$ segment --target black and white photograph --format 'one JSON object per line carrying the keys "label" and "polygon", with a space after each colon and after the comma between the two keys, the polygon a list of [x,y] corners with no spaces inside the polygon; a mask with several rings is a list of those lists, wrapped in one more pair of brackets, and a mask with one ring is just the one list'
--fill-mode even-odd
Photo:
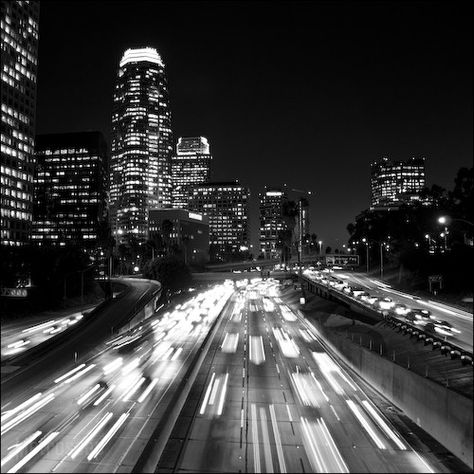
{"label": "black and white photograph", "polygon": [[1,210],[0,296],[1,350],[1,473],[473,473],[473,286],[474,251],[473,84],[473,9],[470,1],[450,0],[2,0],[0,18],[1,50]]}

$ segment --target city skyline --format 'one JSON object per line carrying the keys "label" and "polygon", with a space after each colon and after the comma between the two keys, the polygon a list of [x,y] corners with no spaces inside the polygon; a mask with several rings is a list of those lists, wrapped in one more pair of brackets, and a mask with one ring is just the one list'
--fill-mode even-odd
{"label": "city skyline", "polygon": [[[116,37],[113,29],[98,51],[94,50],[101,20],[106,22],[110,4],[69,2],[65,4],[43,2],[42,9],[40,60],[38,92],[38,133],[98,129],[109,135],[111,96],[116,64],[125,49],[147,45],[157,48],[167,66],[173,116],[174,136],[206,136],[213,145],[215,180],[238,179],[251,189],[252,209],[250,219],[254,246],[258,227],[258,194],[268,182],[310,189],[316,194],[311,203],[311,229],[333,248],[347,241],[346,225],[363,209],[368,208],[370,197],[370,163],[384,156],[401,161],[413,155],[425,155],[427,185],[437,184],[451,189],[457,168],[470,165],[472,159],[471,68],[463,59],[471,49],[463,23],[467,18],[462,6],[420,3],[369,6],[365,3],[332,5],[328,4],[279,3],[272,7],[267,21],[262,21],[266,3],[257,3],[249,20],[246,15],[250,7],[248,3],[204,4],[139,3],[130,11],[123,2],[114,3],[114,18],[122,19],[129,27],[126,34]],[[58,54],[59,61],[47,57],[57,34],[67,38],[68,50],[77,54]],[[96,73],[87,78],[82,70],[68,71],[72,64],[87,60]],[[83,18],[88,18],[90,36],[78,47],[77,35]],[[235,40],[239,22],[245,18],[247,35]],[[61,103],[66,93],[75,114],[65,114]],[[157,34],[152,27],[153,12],[164,19]],[[57,19],[72,11],[76,13],[66,27]],[[222,29],[223,18],[233,10],[228,32]],[[350,57],[361,48],[367,48],[358,63]],[[52,79],[60,71],[65,75],[63,85]],[[171,32],[179,25],[183,32],[177,40]],[[277,72],[280,65],[289,72],[280,77]],[[179,8],[185,8],[189,15],[181,19]],[[315,40],[310,37],[313,26],[318,33]],[[316,56],[306,55],[317,45]],[[318,58],[308,65],[307,57]],[[94,18],[87,14],[94,7]],[[315,25],[310,24],[309,18],[315,18]]]}

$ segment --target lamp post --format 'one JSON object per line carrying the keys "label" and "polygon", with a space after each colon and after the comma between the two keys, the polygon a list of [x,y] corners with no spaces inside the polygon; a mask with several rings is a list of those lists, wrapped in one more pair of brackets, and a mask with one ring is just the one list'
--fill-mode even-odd
{"label": "lamp post", "polygon": [[362,241],[366,246],[366,265],[367,271],[366,269],[367,275],[369,272],[369,243],[366,238],[363,238]]}
{"label": "lamp post", "polygon": [[[445,238],[445,250],[447,250],[447,234],[449,233],[448,228],[447,226],[451,224],[453,222],[461,222],[468,225],[472,227],[474,227],[474,223],[468,220],[460,218],[453,218],[449,216],[440,216],[437,220],[439,224],[441,224],[445,226],[443,235],[440,236]],[[466,232],[463,233],[464,237],[464,243],[466,243]]]}

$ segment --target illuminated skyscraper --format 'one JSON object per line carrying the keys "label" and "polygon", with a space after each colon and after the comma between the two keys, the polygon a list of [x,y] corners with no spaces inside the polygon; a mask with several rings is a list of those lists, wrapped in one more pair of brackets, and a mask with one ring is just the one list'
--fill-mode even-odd
{"label": "illuminated skyscraper", "polygon": [[287,226],[282,216],[283,212],[283,204],[288,198],[286,192],[278,188],[270,188],[259,194],[260,206],[260,249],[266,258],[274,258],[279,255],[278,245],[279,233],[286,229]]}
{"label": "illuminated skyscraper", "polygon": [[172,157],[171,171],[173,188],[172,189],[173,207],[178,208],[188,209],[188,205],[190,193],[190,188],[194,185],[205,183],[210,180],[210,167],[212,158],[210,152],[208,140],[204,137],[180,137],[177,144],[176,155]]}
{"label": "illuminated skyscraper", "polygon": [[86,249],[97,248],[99,239],[107,224],[107,208],[108,162],[107,147],[103,135],[99,132],[78,132],[71,133],[40,135],[36,136],[36,167],[34,183],[33,225],[32,242],[38,245],[56,245],[63,246],[67,244],[78,245]]}
{"label": "illuminated skyscraper", "polygon": [[190,210],[209,216],[209,234],[211,259],[226,260],[231,259],[232,255],[249,249],[248,210],[248,203],[250,194],[247,188],[235,182],[217,182],[198,185],[193,187],[189,203]]}
{"label": "illuminated skyscraper", "polygon": [[397,206],[401,204],[408,204],[412,202],[420,200],[420,194],[425,185],[425,158],[412,158],[406,161],[391,162],[385,157],[371,164],[371,207],[384,207]]}
{"label": "illuminated skyscraper", "polygon": [[34,157],[35,113],[36,101],[39,1],[2,1],[0,19],[1,41],[1,188],[1,245],[21,245],[27,243],[30,237],[32,217]]}
{"label": "illuminated skyscraper", "polygon": [[110,196],[111,226],[119,241],[127,241],[131,235],[143,241],[148,234],[148,209],[171,207],[171,190],[170,167],[172,148],[171,115],[165,66],[158,52],[153,48],[127,49],[121,60],[115,87],[112,123],[112,152],[110,176]]}

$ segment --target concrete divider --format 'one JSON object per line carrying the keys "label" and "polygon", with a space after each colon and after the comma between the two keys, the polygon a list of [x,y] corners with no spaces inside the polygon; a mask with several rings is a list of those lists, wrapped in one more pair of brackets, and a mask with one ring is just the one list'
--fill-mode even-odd
{"label": "concrete divider", "polygon": [[473,400],[446,388],[429,379],[408,370],[342,337],[325,338],[326,344],[359,375],[381,393],[423,429],[470,467],[473,468]]}
{"label": "concrete divider", "polygon": [[200,348],[196,352],[187,370],[183,376],[175,391],[176,396],[171,400],[164,415],[155,428],[133,469],[131,473],[154,473],[170,436],[181,411],[184,405],[216,333],[220,326],[222,319],[222,315],[233,299],[231,295],[214,322],[203,342]]}

